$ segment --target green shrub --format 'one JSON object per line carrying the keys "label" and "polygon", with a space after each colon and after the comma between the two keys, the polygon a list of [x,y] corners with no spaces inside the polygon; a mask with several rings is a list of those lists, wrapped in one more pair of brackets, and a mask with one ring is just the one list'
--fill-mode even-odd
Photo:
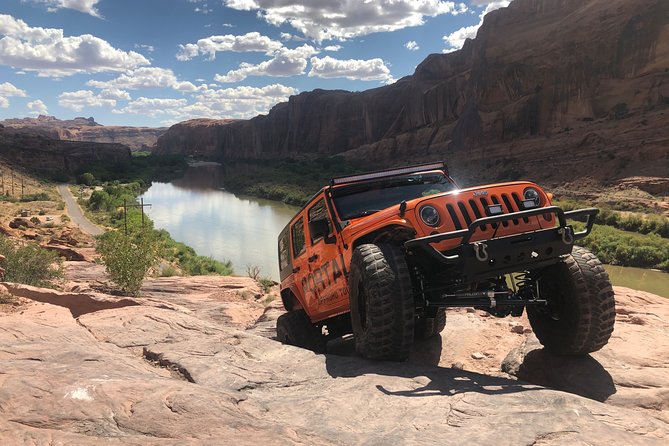
{"label": "green shrub", "polygon": [[[669,269],[669,241],[656,234],[643,235],[624,231],[608,226],[595,226],[591,234],[578,242],[580,244],[591,250],[599,257],[602,262],[615,265],[640,267],[645,268],[656,268],[665,270]],[[583,224],[578,223],[576,227],[582,228]]]}
{"label": "green shrub", "polygon": [[95,184],[95,179],[94,175],[89,172],[87,172],[82,174],[77,177],[77,182],[78,184],[82,184],[87,186],[91,186]]}
{"label": "green shrub", "polygon": [[269,293],[271,287],[275,285],[277,283],[272,280],[272,279],[264,277],[261,278],[257,280],[258,282],[262,288],[265,294]]}
{"label": "green shrub", "polygon": [[156,241],[149,235],[143,233],[132,235],[126,235],[119,231],[109,231],[98,238],[97,249],[106,268],[111,277],[111,280],[119,286],[122,292],[137,296],[143,282],[149,270],[158,260],[158,247]]}
{"label": "green shrub", "polygon": [[43,201],[50,201],[50,197],[47,193],[41,192],[40,193],[28,194],[22,196],[20,200],[22,202]]}
{"label": "green shrub", "polygon": [[11,240],[4,236],[0,236],[0,253],[7,258],[2,266],[5,270],[4,280],[11,282],[21,283],[41,287],[52,287],[52,281],[63,277],[62,262],[56,253],[44,249],[35,244],[27,244],[23,246],[15,245]]}
{"label": "green shrub", "polygon": [[160,273],[160,277],[165,277],[180,276],[179,272],[174,266],[170,265],[161,269]]}

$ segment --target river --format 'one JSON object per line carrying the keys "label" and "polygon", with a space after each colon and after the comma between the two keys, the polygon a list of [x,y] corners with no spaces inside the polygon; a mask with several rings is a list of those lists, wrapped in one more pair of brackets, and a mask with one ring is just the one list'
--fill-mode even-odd
{"label": "river", "polygon": [[[183,178],[167,183],[154,183],[143,196],[145,202],[153,205],[146,211],[154,221],[156,229],[165,229],[177,240],[194,248],[198,254],[212,257],[220,261],[231,260],[236,274],[245,276],[247,264],[260,267],[262,276],[278,280],[277,236],[299,208],[278,202],[248,197],[240,197],[224,190],[224,169],[220,166],[205,165],[189,168]],[[650,270],[606,265],[614,285],[624,286],[669,297],[669,274]]]}
{"label": "river", "polygon": [[223,261],[231,260],[236,275],[246,275],[248,265],[259,266],[261,276],[278,280],[277,240],[279,233],[299,209],[281,202],[238,196],[224,190],[223,167],[210,165],[189,168],[184,177],[169,183],[154,183],[142,197],[151,207],[146,210],[156,228],[167,230],[174,239],[194,248],[198,254]]}

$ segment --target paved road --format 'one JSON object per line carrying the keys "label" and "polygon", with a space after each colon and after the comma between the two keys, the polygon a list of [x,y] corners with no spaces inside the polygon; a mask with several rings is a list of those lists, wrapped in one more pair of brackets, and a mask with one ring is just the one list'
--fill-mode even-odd
{"label": "paved road", "polygon": [[104,230],[95,225],[86,218],[66,184],[62,184],[57,187],[60,194],[64,200],[66,205],[66,210],[72,221],[80,227],[82,231],[91,235],[96,236],[104,233]]}

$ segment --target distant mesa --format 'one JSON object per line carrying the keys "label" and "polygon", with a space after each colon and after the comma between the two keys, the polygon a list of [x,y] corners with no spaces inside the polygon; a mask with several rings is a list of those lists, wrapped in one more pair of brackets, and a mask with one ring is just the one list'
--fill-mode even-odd
{"label": "distant mesa", "polygon": [[165,132],[167,128],[156,128],[121,126],[105,126],[97,123],[93,117],[76,117],[71,120],[60,120],[53,116],[40,115],[36,118],[17,118],[0,121],[0,124],[13,129],[19,133],[38,135],[48,138],[58,140],[91,142],[123,144],[133,151],[151,151],[156,144],[158,137]]}
{"label": "distant mesa", "polygon": [[66,174],[73,175],[89,167],[94,163],[103,163],[107,165],[112,165],[130,161],[131,157],[130,149],[125,145],[114,143],[100,143],[84,141],[65,141],[46,137],[40,134],[31,133],[0,125],[0,159],[12,165],[50,176]]}

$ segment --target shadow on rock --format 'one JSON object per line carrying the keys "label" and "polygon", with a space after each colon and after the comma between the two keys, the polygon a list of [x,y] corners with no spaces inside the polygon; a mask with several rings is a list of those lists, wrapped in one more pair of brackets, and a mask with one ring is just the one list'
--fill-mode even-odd
{"label": "shadow on rock", "polygon": [[[434,336],[426,340],[418,341],[412,346],[409,362],[411,363],[425,365],[438,365],[440,360],[442,349],[442,340],[441,336]],[[329,341],[327,345],[327,353],[340,356],[356,356],[354,339],[352,335],[348,335]]]}
{"label": "shadow on rock", "polygon": [[[412,388],[398,389],[390,389],[379,383],[375,387],[384,394],[393,396],[418,397],[441,395],[453,395],[471,392],[491,395],[512,393],[538,389],[531,385],[513,380],[489,376],[457,369],[438,367],[442,340],[438,336],[417,343],[412,350],[410,360],[406,362],[372,361],[356,356],[353,337],[345,337],[328,343],[328,352],[325,356],[326,368],[329,375],[334,378],[350,378],[366,375],[377,375],[412,379]],[[386,381],[380,378],[379,381]]]}
{"label": "shadow on rock", "polygon": [[589,355],[578,357],[557,356],[548,352],[542,348],[538,341],[531,340],[510,352],[502,363],[502,370],[526,382],[575,394],[598,401],[604,402],[617,391],[612,377],[599,362]]}

